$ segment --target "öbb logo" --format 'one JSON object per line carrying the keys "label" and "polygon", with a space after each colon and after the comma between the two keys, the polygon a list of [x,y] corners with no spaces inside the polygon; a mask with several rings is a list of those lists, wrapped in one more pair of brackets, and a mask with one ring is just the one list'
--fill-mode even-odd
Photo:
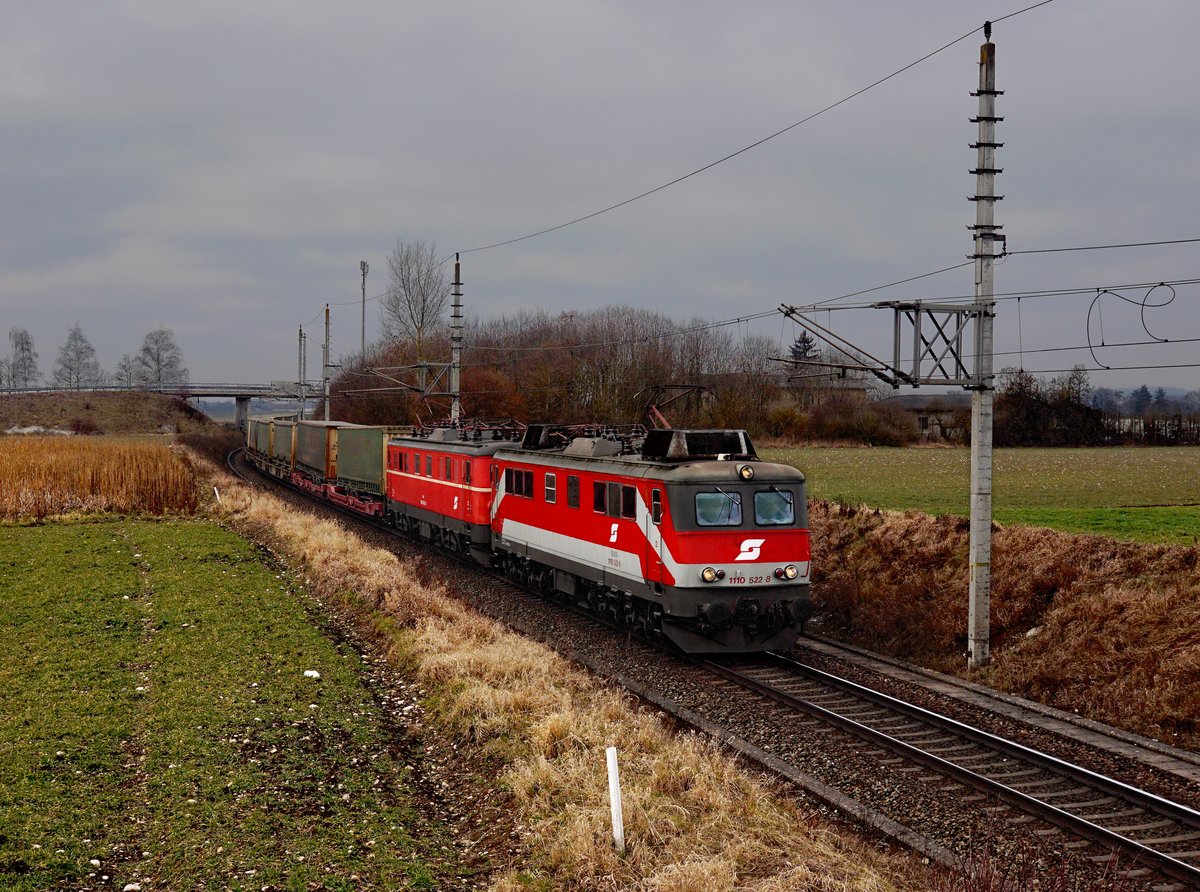
{"label": "\u00f6bb logo", "polygon": [[618,536],[619,523],[614,523],[611,525],[611,529],[609,541],[611,543],[616,543]]}
{"label": "\u00f6bb logo", "polygon": [[760,555],[761,551],[761,546],[765,543],[765,539],[757,538],[743,540],[740,545],[741,551],[734,561],[748,561],[757,559]]}

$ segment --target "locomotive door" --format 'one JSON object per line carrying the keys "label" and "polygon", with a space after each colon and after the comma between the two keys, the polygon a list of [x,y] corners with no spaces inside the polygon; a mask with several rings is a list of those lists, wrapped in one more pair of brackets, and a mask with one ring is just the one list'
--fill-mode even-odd
{"label": "locomotive door", "polygon": [[662,550],[663,546],[661,526],[662,514],[662,489],[656,487],[651,490],[649,510],[646,514],[644,520],[645,539],[647,552],[645,556],[646,577],[648,582],[661,584],[663,577]]}

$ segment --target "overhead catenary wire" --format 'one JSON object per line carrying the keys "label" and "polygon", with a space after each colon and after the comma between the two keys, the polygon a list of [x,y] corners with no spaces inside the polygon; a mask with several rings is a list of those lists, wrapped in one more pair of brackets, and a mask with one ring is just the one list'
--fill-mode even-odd
{"label": "overhead catenary wire", "polygon": [[[777,308],[662,333],[618,340],[571,344],[525,346],[503,346],[464,344],[464,349],[489,350],[500,352],[532,352],[621,346],[671,338],[773,316],[778,313]],[[1200,276],[1166,281],[1161,280],[1102,286],[1087,286],[1002,292],[992,296],[997,301],[1075,296],[1103,291],[1113,292],[1164,285],[1173,286],[1200,284]],[[878,303],[836,304],[840,301],[925,279],[971,265],[973,261],[969,260],[879,285],[796,305],[798,310],[821,309],[827,312],[878,308]],[[1130,243],[1075,246],[1008,252],[1008,255],[1054,253],[1073,251],[1092,251],[1139,247],[1180,245],[1200,242],[1200,237]],[[973,300],[973,295],[961,294],[929,299],[936,301]],[[360,305],[359,300],[340,302],[330,302],[330,306]],[[388,291],[367,299],[373,301],[387,297]],[[322,310],[302,327],[306,327],[321,316]]]}
{"label": "overhead catenary wire", "polygon": [[[618,202],[567,221],[516,237],[461,250],[457,253],[463,254],[480,252],[510,245],[539,237],[590,220],[638,201],[662,191],[725,163],[799,127],[851,101],[945,51],[981,30],[981,26],[972,29],[896,70],[800,119],[772,133],[702,166],[666,182]],[[1043,0],[993,20],[999,22],[1048,4],[1053,0]]]}
{"label": "overhead catenary wire", "polygon": [[[659,341],[772,316],[779,312],[774,309],[695,326],[631,338],[603,341],[525,346],[517,346],[464,344],[464,348],[514,353],[545,352],[622,346]],[[1007,300],[1075,296],[1095,293],[1100,290],[1112,292],[1165,285],[1172,286],[1200,284],[1200,278],[1187,278],[1178,280],[1145,282],[1103,286],[1093,286],[1013,292],[995,295],[995,300]],[[829,303],[841,298],[832,298],[798,305],[797,310],[820,309],[827,312],[872,309],[877,308],[878,304],[861,304],[834,306]],[[959,264],[904,279],[898,282],[862,290],[852,294],[863,294],[959,268],[965,264]],[[959,297],[944,297],[937,300],[971,299],[966,295]]]}
{"label": "overhead catenary wire", "polygon": [[1178,239],[1082,246],[1076,246],[1052,248],[1028,249],[1005,251],[1002,256],[1008,256],[1059,253],[1106,250],[1121,249],[1138,247],[1161,246],[1197,243],[1200,242],[1200,238],[1184,238]]}

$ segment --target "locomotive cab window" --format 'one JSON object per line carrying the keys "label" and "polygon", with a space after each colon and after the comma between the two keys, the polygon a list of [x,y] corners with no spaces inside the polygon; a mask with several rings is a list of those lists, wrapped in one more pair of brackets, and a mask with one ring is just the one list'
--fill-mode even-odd
{"label": "locomotive cab window", "polygon": [[700,492],[695,494],[696,523],[702,527],[725,526],[740,526],[742,522],[742,510],[741,493],[719,491],[715,492]]}
{"label": "locomotive cab window", "polygon": [[660,524],[662,519],[662,495],[659,489],[652,490],[651,513],[651,519],[654,524]]}
{"label": "locomotive cab window", "polygon": [[569,508],[579,508],[580,502],[580,482],[578,477],[573,475],[568,475],[567,484],[567,503]]}
{"label": "locomotive cab window", "polygon": [[471,482],[471,463],[470,459],[465,459],[463,466],[463,482],[469,485]]}
{"label": "locomotive cab window", "polygon": [[621,486],[621,506],[620,516],[624,518],[636,519],[636,489],[632,486]]}
{"label": "locomotive cab window", "polygon": [[795,515],[794,496],[792,492],[771,487],[769,490],[756,492],[754,498],[755,520],[759,526],[787,525],[795,523]]}
{"label": "locomotive cab window", "polygon": [[545,473],[544,484],[545,502],[552,504],[556,502],[556,474],[552,473]]}
{"label": "locomotive cab window", "polygon": [[606,512],[609,516],[616,517],[621,517],[621,492],[622,486],[618,483],[612,482],[607,484],[607,499]]}

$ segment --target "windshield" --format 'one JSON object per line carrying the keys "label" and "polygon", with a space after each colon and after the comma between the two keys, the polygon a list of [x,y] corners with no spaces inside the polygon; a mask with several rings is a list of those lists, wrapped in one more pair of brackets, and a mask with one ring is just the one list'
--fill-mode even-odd
{"label": "windshield", "polygon": [[700,492],[695,494],[696,521],[699,526],[739,526],[742,522],[742,512],[741,497],[739,493],[712,492]]}
{"label": "windshield", "polygon": [[759,526],[782,525],[794,524],[795,520],[794,497],[791,492],[772,488],[771,490],[756,492],[754,497],[755,521]]}

